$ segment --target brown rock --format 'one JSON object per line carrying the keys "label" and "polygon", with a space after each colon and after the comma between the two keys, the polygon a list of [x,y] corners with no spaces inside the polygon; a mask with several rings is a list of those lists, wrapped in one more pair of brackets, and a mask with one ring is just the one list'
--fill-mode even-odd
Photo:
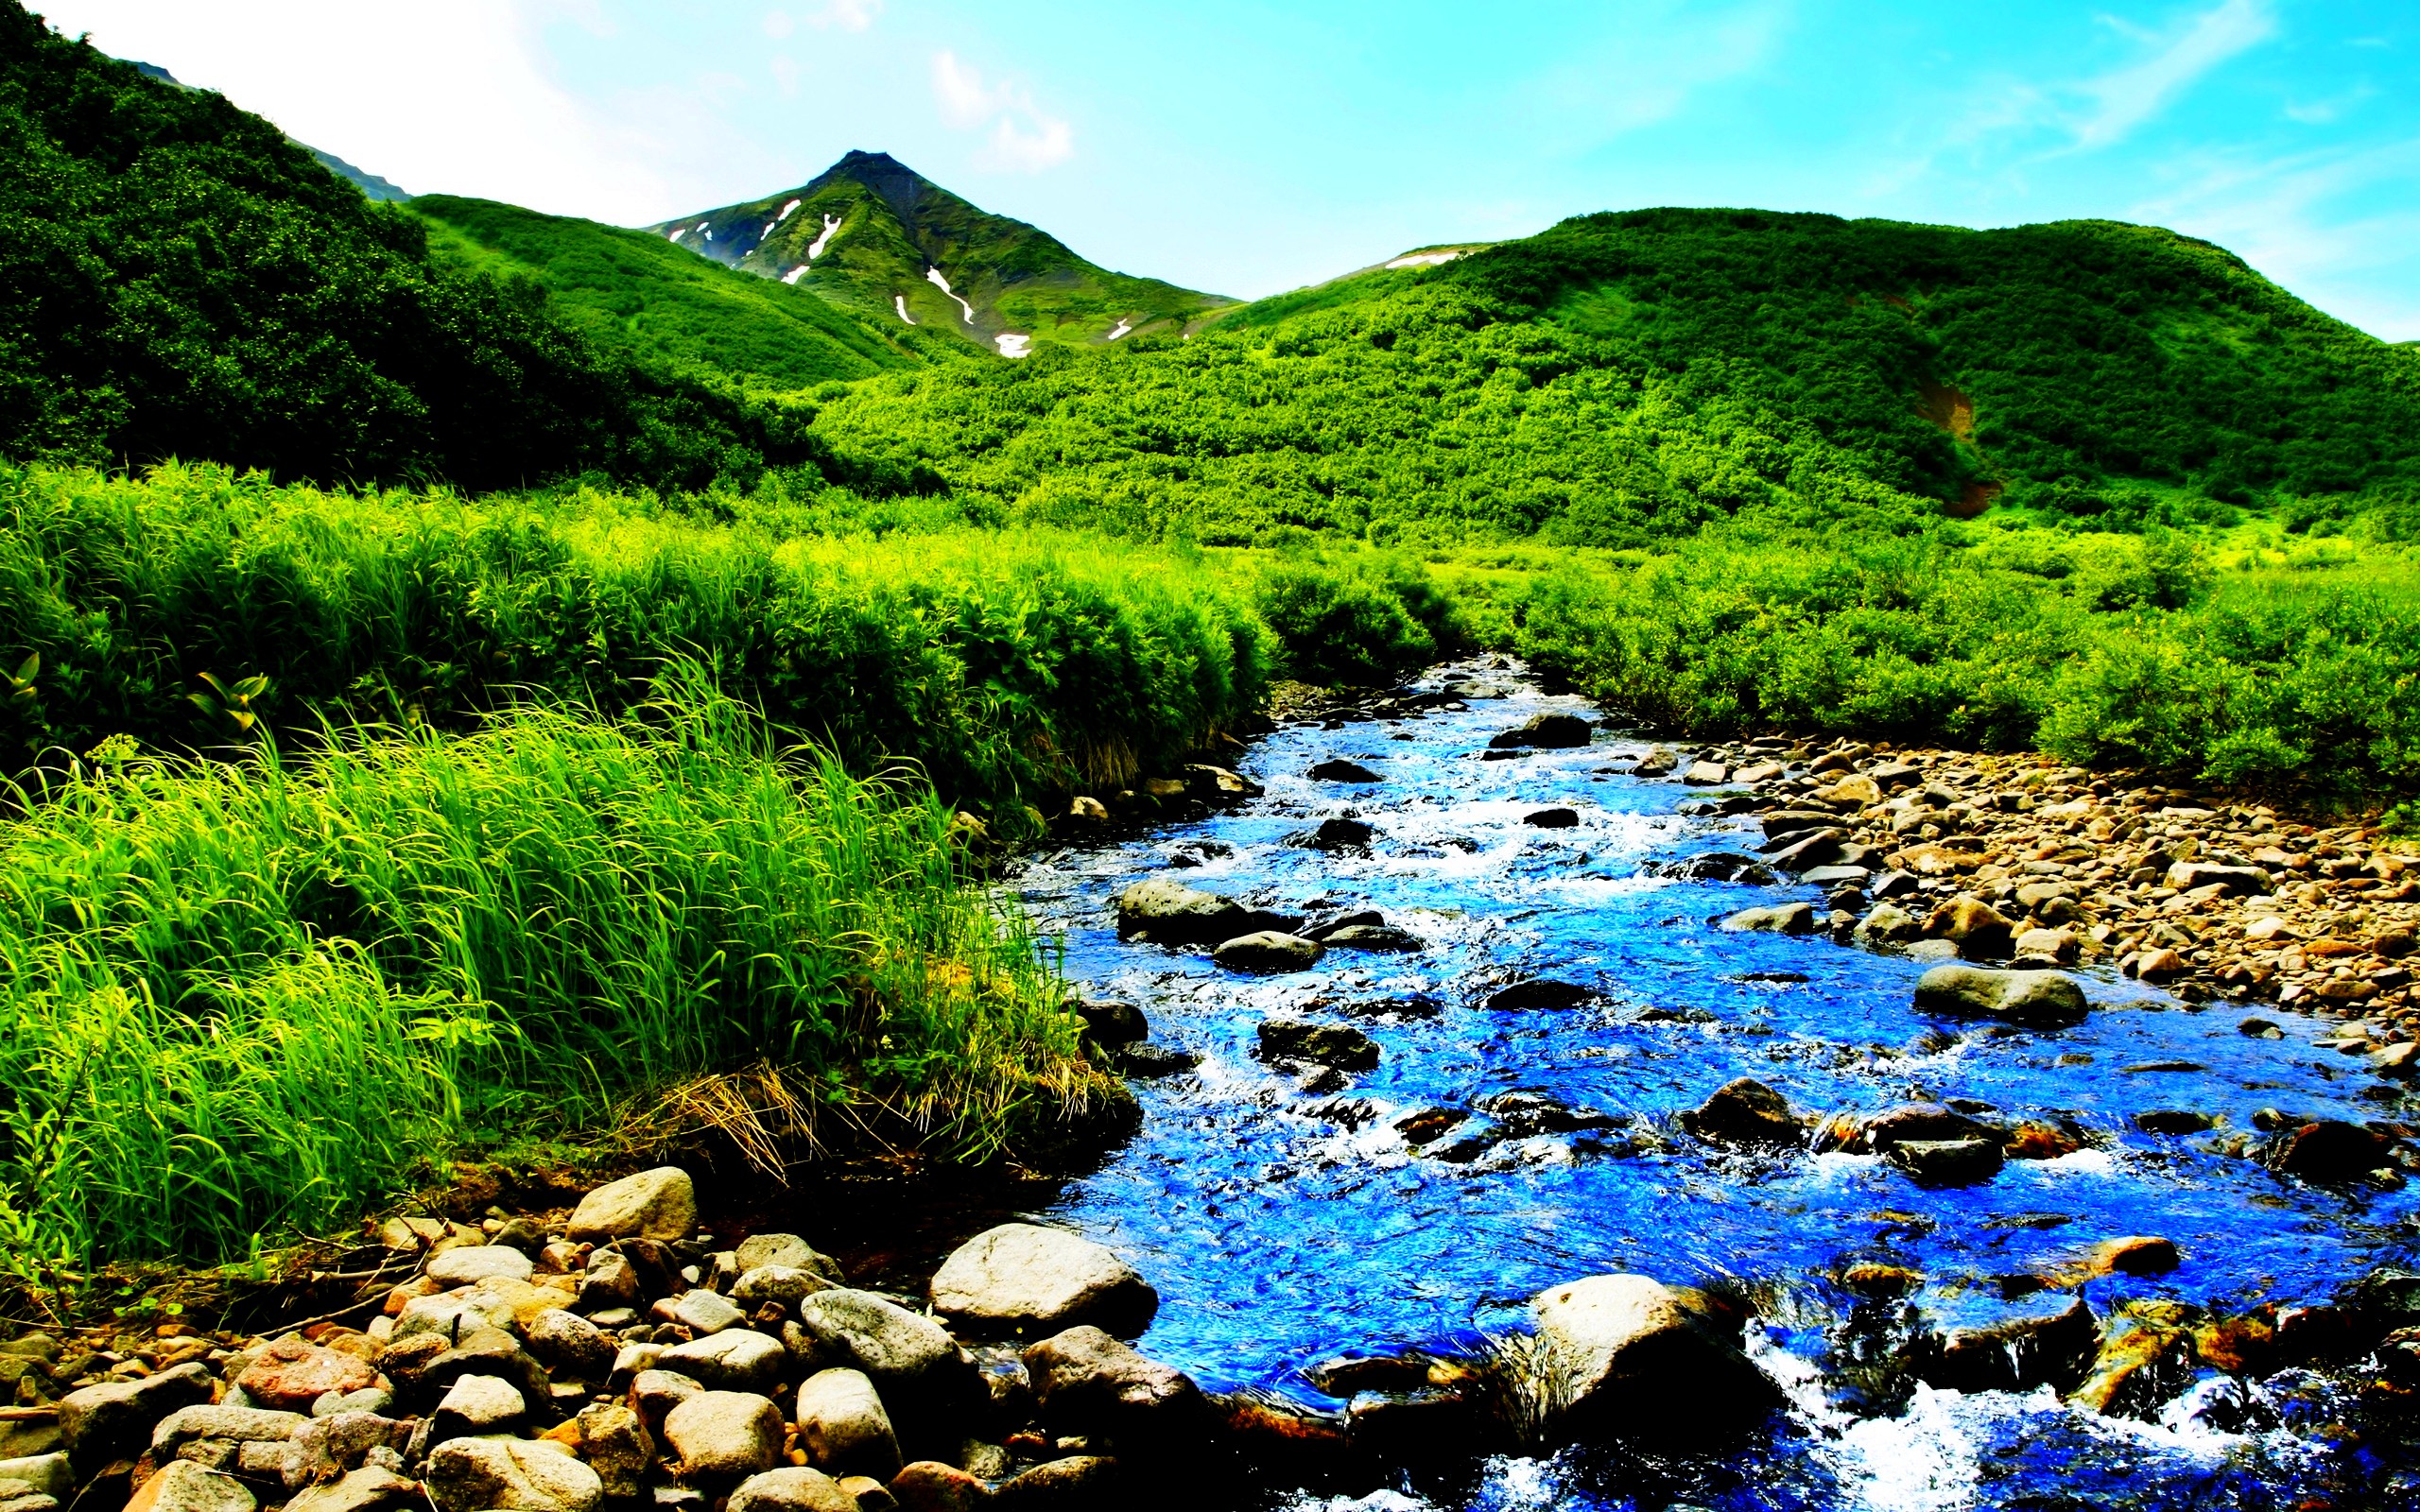
{"label": "brown rock", "polygon": [[1927,843],[1903,850],[1888,858],[1892,868],[1922,876],[1936,877],[1974,871],[1986,864],[1985,856],[1940,843]]}
{"label": "brown rock", "polygon": [[1098,1328],[1087,1325],[1065,1331],[1028,1348],[1022,1355],[1046,1422],[1078,1434],[1104,1433],[1125,1438],[1159,1439],[1196,1424],[1205,1417],[1204,1399],[1192,1379],[1172,1367],[1149,1359]]}
{"label": "brown rock", "polygon": [[1780,1093],[1759,1082],[1742,1076],[1718,1089],[1700,1108],[1681,1114],[1681,1122],[1689,1131],[1712,1143],[1754,1145],[1797,1145],[1806,1138],[1806,1121],[1793,1111]]}
{"label": "brown rock", "polygon": [[2276,1170],[2315,1181],[2335,1182],[2358,1179],[2382,1164],[2388,1157],[2390,1143],[2383,1135],[2343,1121],[2325,1120],[2300,1126],[2279,1142],[2273,1157]]}
{"label": "brown rock", "polygon": [[2121,1274],[2141,1277],[2159,1275],[2173,1271],[2181,1263],[2180,1251],[2173,1242],[2164,1237],[2139,1235],[2110,1239],[2095,1246],[2086,1261],[2093,1275]]}
{"label": "brown rock", "polygon": [[908,1464],[888,1486],[901,1512],[971,1512],[989,1503],[992,1493],[986,1483],[964,1470],[941,1462],[927,1460]]}
{"label": "brown rock", "polygon": [[1968,959],[1992,959],[2005,957],[2012,952],[2014,923],[1983,901],[1967,894],[1960,894],[1935,907],[1925,927],[1927,937],[1947,939],[1958,946],[1961,955]]}

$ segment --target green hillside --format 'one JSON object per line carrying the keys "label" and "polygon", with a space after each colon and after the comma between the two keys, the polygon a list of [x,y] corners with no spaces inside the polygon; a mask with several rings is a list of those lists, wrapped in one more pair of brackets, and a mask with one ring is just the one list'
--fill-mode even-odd
{"label": "green hillside", "polygon": [[[884,154],[852,151],[810,183],[758,199],[663,222],[648,230],[688,250],[769,280],[793,284],[896,326],[910,323],[1016,356],[1031,344],[1101,345],[1132,335],[1174,332],[1234,301],[1099,268],[1034,226],[984,212]],[[949,283],[946,291],[931,278],[935,270]]]}
{"label": "green hillside", "polygon": [[818,455],[818,444],[792,415],[742,401],[726,383],[675,375],[597,350],[550,316],[537,287],[443,269],[427,257],[424,221],[392,205],[374,204],[268,124],[216,94],[160,81],[0,4],[0,145],[11,170],[0,177],[0,455],[138,463],[182,455],[334,481],[439,475],[469,489],[511,486],[586,471],[688,489]]}
{"label": "green hillside", "polygon": [[2314,312],[2218,249],[2161,231],[2091,221],[1984,232],[1747,212],[1668,210],[1588,216],[1435,266],[1373,270],[1227,313],[1190,342],[1137,340],[1094,357],[872,383],[824,409],[818,427],[837,441],[937,469],[957,487],[1046,519],[1092,518],[1152,534],[1178,521],[1208,541],[1251,541],[1282,524],[1371,536],[1524,536],[1614,546],[1668,538],[1742,509],[1907,520],[2003,505],[2103,526],[2221,520],[2252,507],[2293,524],[2366,513],[2393,532],[2420,525],[2420,359]]}
{"label": "green hillside", "polygon": [[782,388],[856,378],[921,360],[900,337],[803,289],[717,266],[649,234],[486,200],[434,195],[414,199],[412,209],[429,219],[431,249],[440,264],[499,275],[529,277],[547,291],[550,312],[598,343],[674,365],[701,365]]}

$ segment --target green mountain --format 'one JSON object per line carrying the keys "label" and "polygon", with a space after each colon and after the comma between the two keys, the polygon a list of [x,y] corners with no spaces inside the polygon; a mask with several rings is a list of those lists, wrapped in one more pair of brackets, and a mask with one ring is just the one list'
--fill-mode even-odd
{"label": "green mountain", "polygon": [[822,456],[798,414],[742,399],[726,380],[674,373],[596,347],[551,316],[540,288],[439,266],[427,253],[425,221],[394,205],[373,203],[265,121],[214,93],[181,89],[57,33],[14,3],[0,9],[0,455],[139,463],[178,455],[330,481],[440,476],[470,489],[506,487],[587,472],[685,489]]}
{"label": "green mountain", "polygon": [[[369,173],[332,154],[298,142],[311,157],[331,172],[355,185],[366,198],[375,201],[405,202],[413,198],[410,194],[380,176]],[[193,90],[193,86],[185,85],[163,66],[144,61],[129,60],[130,66],[143,76],[182,90]]]}
{"label": "green mountain", "polygon": [[412,209],[428,222],[431,250],[441,266],[532,280],[547,291],[549,312],[602,345],[670,364],[714,368],[769,387],[797,387],[832,380],[851,380],[921,361],[896,321],[884,324],[835,307],[806,289],[768,281],[703,261],[654,235],[485,200],[431,195],[414,199]]}
{"label": "green mountain", "polygon": [[662,222],[647,230],[692,252],[764,278],[804,287],[832,301],[891,322],[951,335],[1014,357],[1043,345],[1098,346],[1132,335],[1181,332],[1234,301],[1099,268],[1032,225],[986,213],[883,154],[853,151],[809,183],[755,200]]}
{"label": "green mountain", "polygon": [[823,409],[817,428],[839,445],[873,451],[1037,518],[1098,520],[1145,533],[1181,527],[1212,541],[1251,541],[1284,524],[1373,536],[1525,535],[1616,546],[1687,532],[1719,514],[1772,507],[1805,518],[1908,518],[2007,506],[2117,527],[2273,508],[2290,524],[2386,509],[2420,532],[2420,352],[2378,341],[2294,300],[2221,249],[2165,231],[2097,221],[1984,232],[1741,210],[1653,210],[1577,217],[1530,239],[1358,274],[1224,313],[1189,342],[1138,339],[1111,352],[1005,371],[976,365],[904,383],[877,378]]}

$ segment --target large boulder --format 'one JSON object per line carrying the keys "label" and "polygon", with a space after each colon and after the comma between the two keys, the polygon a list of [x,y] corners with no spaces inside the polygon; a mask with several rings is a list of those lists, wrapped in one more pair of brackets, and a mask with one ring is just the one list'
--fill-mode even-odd
{"label": "large boulder", "polygon": [[441,1440],[460,1436],[510,1433],[527,1413],[527,1403],[517,1387],[500,1378],[467,1374],[457,1381],[437,1406],[432,1422],[432,1438]]}
{"label": "large boulder", "polygon": [[1320,942],[1274,931],[1259,931],[1225,940],[1212,953],[1215,962],[1225,969],[1254,974],[1276,974],[1308,970],[1317,965],[1326,951]]}
{"label": "large boulder", "polygon": [[1757,906],[1738,911],[1723,919],[1718,927],[1730,932],[1766,932],[1791,935],[1806,935],[1813,932],[1818,921],[1814,906],[1803,901],[1771,906]]}
{"label": "large boulder", "polygon": [[959,1360],[958,1345],[940,1325],[870,1292],[836,1288],[807,1297],[799,1306],[803,1327],[824,1355],[861,1369],[881,1387],[917,1383]]}
{"label": "large boulder", "polygon": [[1387,924],[1356,924],[1339,928],[1323,936],[1322,943],[1330,948],[1378,954],[1416,954],[1426,950],[1426,941],[1406,930]]}
{"label": "large boulder", "polygon": [[856,1369],[833,1368],[816,1373],[799,1387],[796,1418],[801,1447],[816,1466],[836,1475],[863,1474],[887,1481],[902,1469],[902,1457],[891,1419],[871,1379]]}
{"label": "large boulder", "polygon": [[786,1466],[753,1475],[738,1486],[730,1496],[725,1512],[861,1512],[861,1503],[829,1475],[808,1467]]}
{"label": "large boulder", "polygon": [[1378,1045],[1361,1031],[1349,1026],[1323,1024],[1299,1019],[1270,1019],[1258,1025],[1258,1053],[1263,1059],[1295,1061],[1333,1067],[1344,1071],[1367,1071],[1377,1066],[1380,1057]]}
{"label": "large boulder", "polygon": [[612,1240],[633,1236],[665,1243],[684,1239],[696,1224],[697,1212],[694,1185],[686,1171],[668,1166],[640,1172],[596,1188],[584,1195],[566,1226],[566,1236],[573,1242]]}
{"label": "large boulder", "polygon": [[2276,1170],[2310,1180],[2334,1183],[2358,1179],[2387,1163],[2393,1143],[2383,1135],[2362,1126],[2338,1120],[2322,1120],[2299,1126],[2280,1136],[2269,1158]]}
{"label": "large boulder", "polygon": [[140,1453],[157,1423],[181,1408],[212,1400],[214,1381],[207,1366],[196,1360],[136,1381],[107,1383],[71,1392],[58,1403],[56,1422],[65,1450],[79,1470],[94,1471],[116,1459]]}
{"label": "large boulder", "polygon": [[987,1482],[960,1468],[938,1461],[923,1460],[908,1464],[887,1487],[901,1512],[975,1512],[993,1503],[994,1493]]}
{"label": "large boulder", "polygon": [[732,1287],[731,1299],[744,1311],[752,1314],[769,1303],[786,1311],[811,1294],[837,1286],[836,1280],[811,1269],[788,1265],[769,1264],[755,1267],[741,1274]]}
{"label": "large boulder", "polygon": [[1102,1435],[1126,1443],[1165,1441],[1199,1426],[1205,1418],[1207,1402],[1191,1378],[1168,1366],[1150,1360],[1098,1328],[1087,1325],[1070,1329],[1028,1347],[1021,1356],[1046,1422],[1076,1435]]}
{"label": "large boulder", "polygon": [[423,1481],[436,1512],[589,1512],[602,1500],[603,1484],[595,1470],[556,1441],[488,1437],[461,1437],[443,1442],[430,1452]]}
{"label": "large boulder", "polygon": [[1886,1158],[1919,1185],[1938,1188],[1972,1185],[1986,1181],[1998,1174],[2004,1163],[2004,1148],[1996,1138],[1969,1138],[1936,1140],[1902,1140],[1887,1148]]}
{"label": "large boulder", "polygon": [[1699,1108],[1681,1114],[1681,1122],[1689,1131],[1714,1143],[1795,1147],[1806,1140],[1806,1120],[1793,1110],[1780,1093],[1754,1079],[1741,1077],[1720,1087]]}
{"label": "large boulder", "polygon": [[1936,906],[1927,919],[1925,930],[1927,937],[1949,940],[1962,957],[1971,960],[2002,959],[2013,954],[2014,923],[1988,903],[1968,894],[1958,894]]}
{"label": "large boulder", "polygon": [[1768,1415],[1782,1402],[1778,1388],[1748,1361],[1701,1293],[1670,1287],[1643,1275],[1596,1276],[1546,1290],[1532,1298],[1539,1394],[1548,1433],[1559,1438],[1601,1431],[1631,1436],[1690,1435],[1753,1423]]}
{"label": "large boulder", "polygon": [[1043,1336],[1090,1323],[1115,1334],[1132,1338],[1148,1328],[1158,1308],[1157,1294],[1142,1276],[1104,1246],[1064,1230],[1011,1222],[985,1231],[954,1251],[934,1276],[930,1287],[934,1307],[964,1336]]}
{"label": "large boulder", "polygon": [[1889,902],[1879,902],[1856,926],[1853,936],[1857,945],[1870,950],[1904,945],[1922,936],[1923,922],[1908,912]]}
{"label": "large boulder", "polygon": [[725,1484],[769,1469],[776,1464],[785,1437],[782,1417],[769,1399],[757,1393],[708,1391],[685,1398],[672,1407],[664,1419],[664,1436],[678,1457],[682,1474],[686,1478]]}
{"label": "large boulder", "polygon": [[779,1340],[750,1329],[735,1328],[666,1349],[656,1361],[659,1368],[687,1376],[715,1390],[745,1392],[769,1392],[780,1378],[789,1354]]}
{"label": "large boulder", "polygon": [[[199,1404],[180,1409],[157,1424],[149,1437],[151,1457],[157,1462],[174,1456],[186,1443],[209,1438],[239,1442],[286,1442],[315,1419],[302,1413],[265,1409]],[[6,1477],[6,1466],[0,1466],[0,1478]]]}
{"label": "large boulder", "polygon": [[1163,878],[1149,878],[1131,885],[1118,894],[1115,904],[1120,936],[1166,944],[1214,944],[1236,936],[1242,932],[1250,913],[1234,900]]}
{"label": "large boulder", "polygon": [[1491,739],[1489,747],[1498,749],[1528,748],[1564,748],[1584,747],[1590,744],[1594,732],[1588,720],[1577,714],[1556,712],[1545,712],[1536,714],[1515,728],[1499,733]]}
{"label": "large boulder", "polygon": [[2049,971],[2002,971],[1952,963],[1934,967],[1920,977],[1914,992],[1914,1006],[1920,1011],[1996,1018],[2029,1028],[2057,1028],[2083,1022],[2089,1011],[2081,986],[2063,973]]}

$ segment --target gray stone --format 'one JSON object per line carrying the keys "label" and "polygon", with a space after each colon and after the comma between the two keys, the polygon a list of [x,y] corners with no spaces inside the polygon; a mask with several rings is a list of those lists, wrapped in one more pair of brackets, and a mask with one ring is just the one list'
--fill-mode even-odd
{"label": "gray stone", "polygon": [[583,1457],[599,1475],[605,1497],[615,1500],[636,1497],[640,1492],[643,1477],[655,1457],[655,1444],[639,1414],[620,1403],[591,1403],[578,1414]]}
{"label": "gray stone", "polygon": [[586,1383],[601,1383],[611,1375],[615,1356],[614,1345],[592,1322],[563,1309],[548,1309],[532,1318],[527,1329],[527,1350],[551,1370]]}
{"label": "gray stone", "polygon": [[186,1460],[175,1460],[158,1469],[125,1504],[129,1512],[254,1512],[258,1501],[242,1481]]}
{"label": "gray stone", "polygon": [[1708,759],[1699,759],[1683,771],[1681,780],[1685,783],[1693,785],[1720,785],[1729,780],[1730,769],[1720,762]]}
{"label": "gray stone", "polygon": [[436,1407],[432,1438],[438,1441],[466,1435],[484,1435],[506,1431],[519,1422],[528,1408],[526,1400],[514,1384],[493,1376],[463,1375],[454,1384]]}
{"label": "gray stone", "polygon": [[670,1411],[683,1401],[703,1394],[705,1388],[693,1378],[672,1370],[650,1369],[634,1376],[628,1390],[627,1399],[653,1431],[659,1432]]}
{"label": "gray stone", "polygon": [[399,1342],[424,1333],[443,1339],[450,1347],[461,1334],[493,1326],[486,1311],[461,1297],[443,1294],[408,1299],[398,1318],[389,1342]]}
{"label": "gray stone", "polygon": [[1801,882],[1808,885],[1830,887],[1843,885],[1862,888],[1870,882],[1874,874],[1871,868],[1863,866],[1828,865],[1813,868],[1800,877]]}
{"label": "gray stone", "polygon": [[459,1247],[440,1252],[429,1260],[425,1272],[431,1280],[445,1289],[498,1279],[527,1282],[534,1275],[534,1262],[524,1250],[505,1246],[493,1245]]}
{"label": "gray stone", "polygon": [[883,1388],[918,1382],[935,1370],[957,1363],[959,1352],[956,1343],[939,1324],[869,1292],[836,1288],[808,1297],[799,1305],[803,1327],[830,1363],[852,1366],[865,1372]]}
{"label": "gray stone", "polygon": [[887,1482],[902,1469],[902,1457],[890,1418],[871,1379],[856,1369],[835,1368],[818,1372],[799,1387],[796,1419],[802,1447],[815,1465],[837,1475],[865,1474]]}
{"label": "gray stone", "polygon": [[1989,1180],[1999,1173],[2005,1160],[2002,1146],[1997,1140],[1979,1138],[1945,1140],[1903,1140],[1890,1146],[1886,1158],[1920,1185],[1931,1187],[1966,1186]]}
{"label": "gray stone", "polygon": [[746,1314],[732,1300],[705,1288],[700,1287],[685,1293],[675,1301],[672,1312],[675,1321],[691,1330],[694,1334],[708,1335],[735,1327],[744,1321]]}
{"label": "gray stone", "polygon": [[424,1483],[437,1512],[590,1512],[603,1497],[602,1482],[595,1470],[555,1441],[466,1436],[441,1443],[429,1454]]}
{"label": "gray stone", "polygon": [[1348,1071],[1366,1071],[1379,1064],[1379,1046],[1362,1031],[1348,1026],[1322,1024],[1305,1020],[1270,1019],[1258,1025],[1258,1052],[1264,1059],[1301,1061]]}
{"label": "gray stone", "polygon": [[544,1368],[523,1349],[514,1336],[496,1328],[483,1328],[465,1334],[453,1348],[431,1361],[421,1374],[421,1383],[424,1389],[442,1392],[466,1374],[494,1375],[514,1384],[528,1400],[546,1400],[551,1382]]}
{"label": "gray stone", "polygon": [[383,1416],[390,1411],[394,1403],[393,1393],[381,1387],[372,1386],[356,1391],[342,1393],[332,1391],[314,1401],[310,1412],[313,1418],[328,1418],[350,1412],[371,1413]]}
{"label": "gray stone", "polygon": [[858,1500],[829,1475],[812,1468],[788,1466],[759,1473],[743,1482],[732,1494],[725,1512],[862,1512]]}
{"label": "gray stone", "polygon": [[1314,764],[1305,774],[1308,780],[1364,785],[1380,782],[1384,780],[1379,773],[1361,764],[1348,759],[1335,758]]}
{"label": "gray stone", "polygon": [[639,1374],[656,1368],[664,1352],[670,1346],[661,1346],[649,1342],[625,1345],[617,1351],[606,1383],[608,1389],[617,1393],[628,1389],[631,1383]]}
{"label": "gray stone", "polygon": [[1326,950],[1320,942],[1273,931],[1259,931],[1226,940],[1216,948],[1212,955],[1217,964],[1229,970],[1256,974],[1275,974],[1307,970],[1317,965]]}
{"label": "gray stone", "polygon": [[1920,938],[1923,925],[1913,915],[1888,902],[1877,903],[1860,921],[1854,932],[1855,942],[1869,949],[1904,945]]}
{"label": "gray stone", "polygon": [[827,1278],[837,1282],[844,1279],[838,1263],[814,1249],[802,1236],[790,1233],[766,1233],[754,1235],[742,1242],[735,1252],[737,1265],[742,1274],[766,1266],[780,1266],[805,1270]]}
{"label": "gray stone", "polygon": [[370,1463],[373,1452],[382,1449],[391,1452],[409,1443],[414,1424],[366,1412],[350,1412],[310,1421],[295,1433],[283,1468],[283,1480],[289,1490],[333,1479]]}
{"label": "gray stone", "polygon": [[1668,747],[1655,745],[1640,757],[1633,767],[1633,775],[1639,778],[1658,778],[1669,775],[1678,767],[1678,757]]}
{"label": "gray stone", "polygon": [[1917,939],[1908,944],[1902,952],[1909,959],[1926,963],[1938,963],[1954,961],[1960,958],[1959,948],[1955,942],[1945,939]]}
{"label": "gray stone", "polygon": [[1133,1268],[1102,1245],[1060,1229],[1012,1223],[989,1229],[959,1248],[944,1263],[930,1282],[934,1306],[964,1336],[1042,1336],[1087,1322],[1130,1338],[1148,1328],[1159,1305],[1156,1293]]}
{"label": "gray stone", "polygon": [[64,1503],[72,1499],[76,1487],[74,1475],[66,1452],[57,1452],[44,1454],[0,1459],[0,1480],[12,1480],[27,1484],[35,1494],[51,1496]]}
{"label": "gray stone", "polygon": [[2072,932],[2065,929],[2037,928],[2026,931],[2016,936],[2014,947],[2016,957],[2046,960],[2061,964],[2072,963],[2080,953],[2081,943]]}
{"label": "gray stone", "polygon": [[1322,942],[1329,948],[1380,954],[1415,954],[1426,950],[1426,941],[1407,931],[1394,926],[1363,924],[1345,926],[1326,935]]}
{"label": "gray stone", "polygon": [[807,1268],[784,1264],[764,1264],[746,1271],[732,1287],[732,1299],[752,1314],[768,1302],[786,1311],[813,1293],[833,1288],[838,1282],[830,1277]]}
{"label": "gray stone", "polygon": [[2230,867],[2180,860],[2169,866],[2166,879],[2167,885],[2180,892],[2187,892],[2214,885],[2222,886],[2227,895],[2265,894],[2271,890],[2272,880],[2267,870],[2253,867]]}
{"label": "gray stone", "polygon": [[1730,932],[1767,932],[1792,935],[1806,935],[1813,932],[1819,919],[1816,911],[1810,903],[1800,902],[1773,906],[1750,907],[1724,918],[1719,927]]}
{"label": "gray stone", "polygon": [[629,1259],[615,1250],[601,1250],[593,1255],[579,1282],[577,1305],[592,1314],[608,1309],[634,1307],[645,1301],[638,1271]]}
{"label": "gray stone", "polygon": [[1496,749],[1526,748],[1571,748],[1588,746],[1594,735],[1589,720],[1576,714],[1558,712],[1541,712],[1513,729],[1499,733],[1491,739],[1489,747]]}
{"label": "gray stone", "polygon": [[752,1330],[736,1328],[666,1349],[658,1359],[660,1368],[692,1377],[713,1390],[769,1392],[780,1377],[789,1355],[779,1340]]}
{"label": "gray stone", "polygon": [[1171,1438],[1196,1427],[1206,1413],[1206,1402],[1195,1383],[1180,1370],[1149,1359],[1097,1327],[1073,1328],[1027,1348],[1022,1356],[1046,1423],[1078,1435],[1105,1434],[1116,1439],[1149,1441]]}
{"label": "gray stone", "polygon": [[420,1485],[389,1468],[365,1465],[333,1483],[301,1491],[286,1503],[286,1512],[384,1512],[417,1505],[420,1494]]}
{"label": "gray stone", "polygon": [[1132,885],[1118,895],[1115,905],[1120,937],[1140,937],[1161,944],[1209,944],[1234,937],[1248,917],[1247,910],[1235,901],[1163,878],[1150,878]]}
{"label": "gray stone", "polygon": [[1929,970],[1918,980],[1913,1005],[1920,1011],[1992,1017],[2028,1027],[2061,1027],[2083,1022],[2089,1010],[2081,987],[2062,972],[2039,971],[2013,971],[1945,963]]}
{"label": "gray stone", "polygon": [[139,1453],[158,1422],[180,1408],[211,1400],[214,1381],[208,1368],[197,1360],[142,1379],[99,1384],[71,1392],[58,1403],[56,1422],[66,1451],[77,1467],[95,1470],[115,1459]]}
{"label": "gray stone", "polygon": [[682,1473],[688,1478],[727,1482],[756,1474],[774,1467],[784,1440],[783,1418],[769,1397],[750,1392],[706,1391],[683,1400],[673,1407],[665,1419],[665,1436],[679,1458]]}
{"label": "gray stone", "polygon": [[1532,1298],[1539,1394],[1549,1432],[1559,1438],[1599,1429],[1634,1435],[1716,1428],[1759,1419],[1780,1405],[1780,1392],[1742,1354],[1701,1293],[1665,1285],[1643,1275],[1597,1276],[1548,1289]]}
{"label": "gray stone", "polygon": [[222,1439],[233,1441],[286,1442],[314,1420],[303,1415],[289,1412],[207,1405],[182,1407],[163,1419],[153,1430],[148,1443],[155,1461],[171,1457],[183,1444],[199,1439]]}
{"label": "gray stone", "polygon": [[601,1241],[635,1236],[662,1242],[684,1239],[696,1224],[697,1212],[694,1185],[686,1171],[668,1166],[640,1172],[596,1188],[584,1195],[566,1227],[566,1237],[574,1242]]}

